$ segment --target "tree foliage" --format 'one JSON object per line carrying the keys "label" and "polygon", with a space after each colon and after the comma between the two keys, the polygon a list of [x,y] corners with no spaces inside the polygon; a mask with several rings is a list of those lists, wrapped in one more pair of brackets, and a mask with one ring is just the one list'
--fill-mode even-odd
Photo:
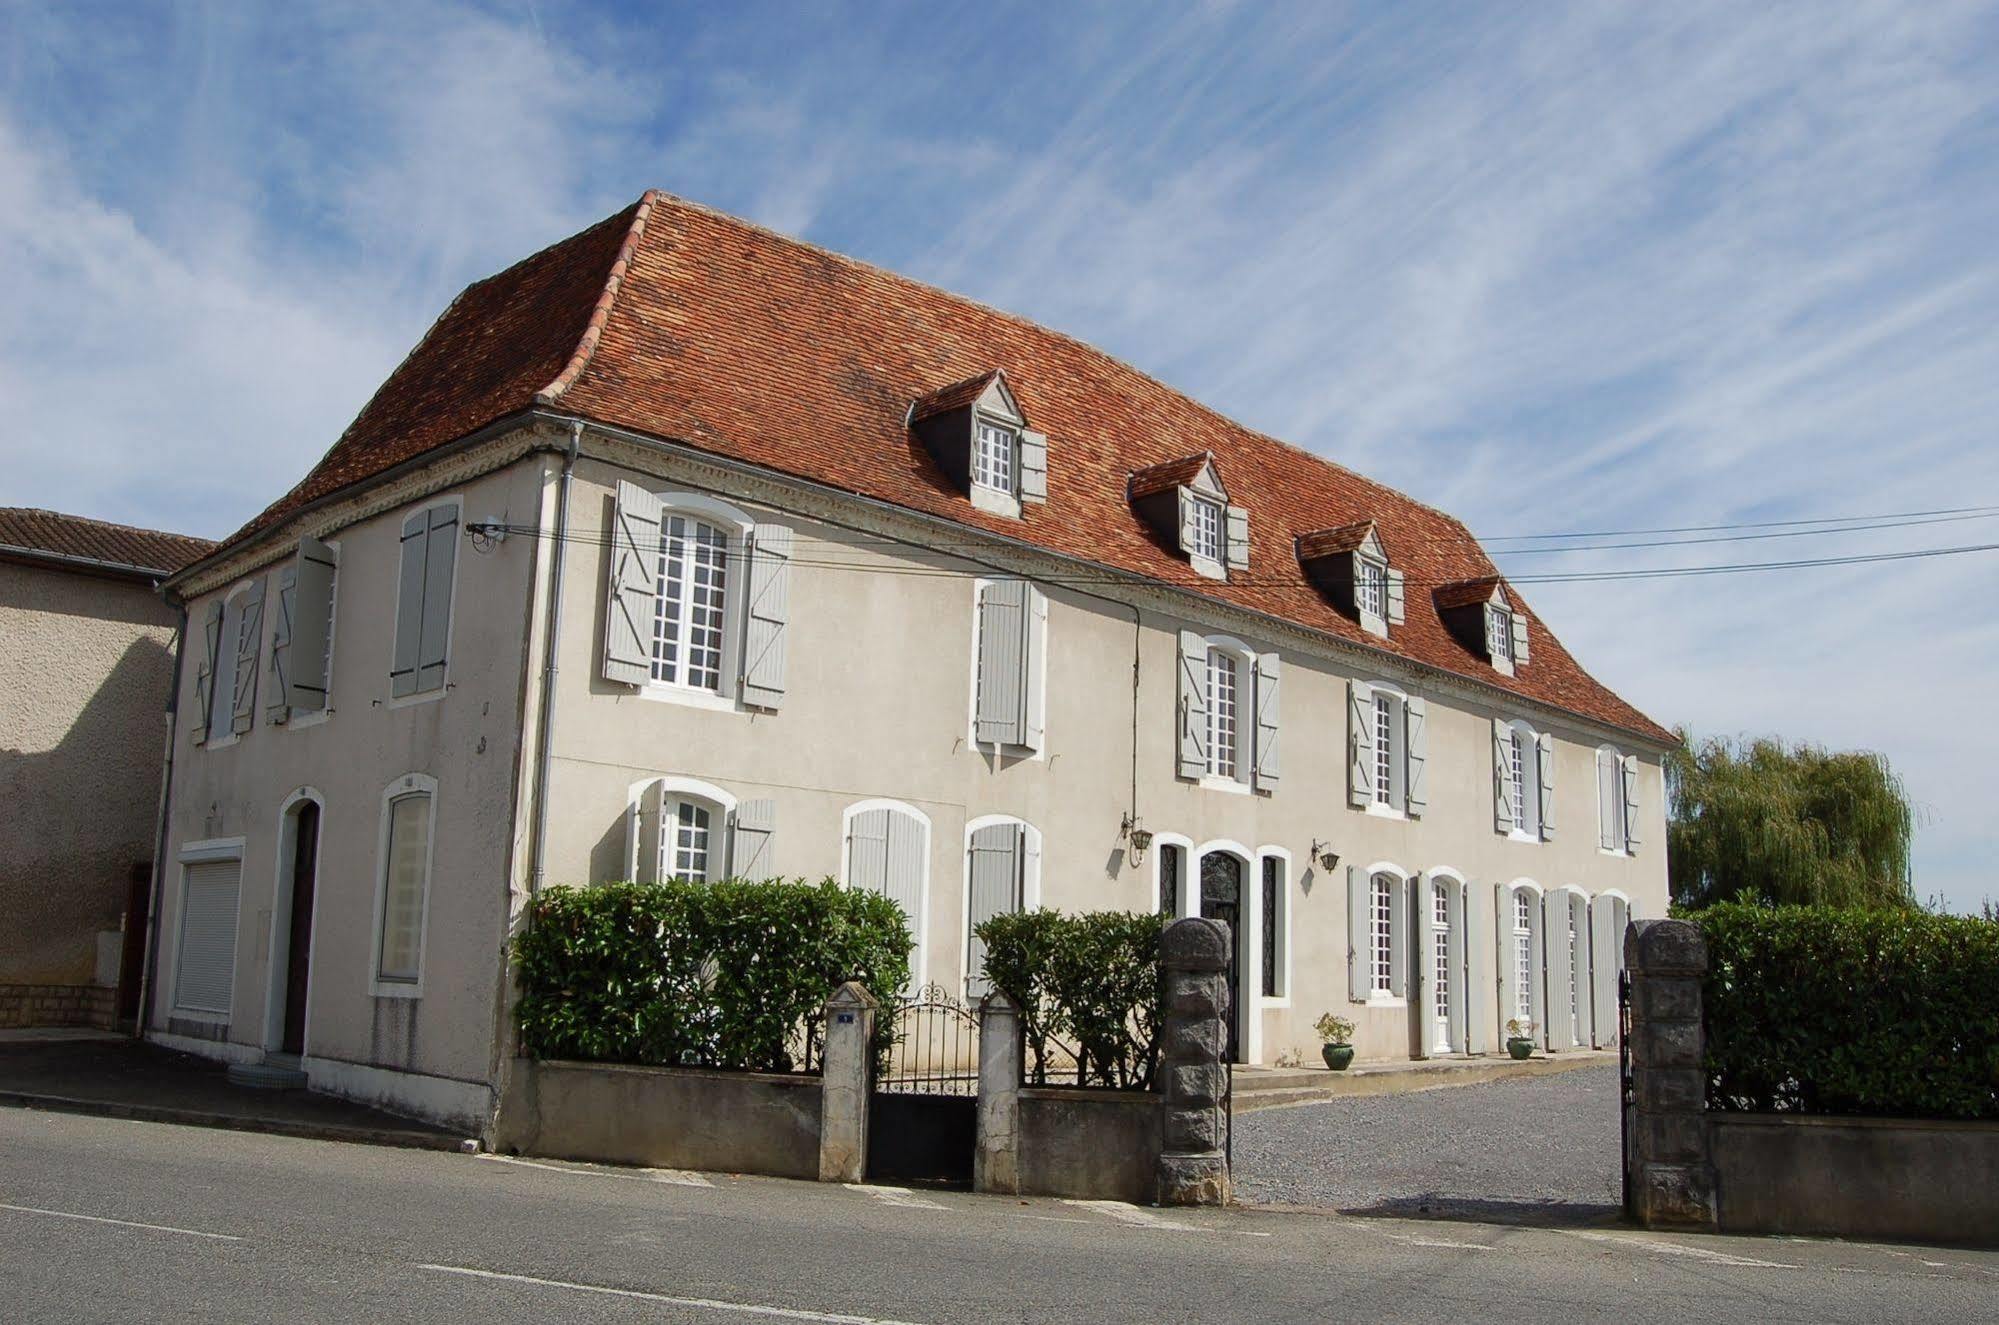
{"label": "tree foliage", "polygon": [[1698,743],[1682,728],[1680,748],[1668,757],[1668,859],[1674,905],[1692,909],[1734,899],[1779,904],[1907,908],[1915,905],[1910,874],[1912,814],[1904,789],[1882,756],[1871,752],[1830,752],[1815,746],[1762,738],[1735,743],[1716,737]]}
{"label": "tree foliage", "polygon": [[1064,1048],[1075,1061],[1075,1084],[1132,1089],[1150,1088],[1157,1062],[1163,1021],[1159,950],[1162,921],[1157,915],[1134,912],[1063,913],[1046,909],[993,916],[974,929],[986,946],[985,975],[1019,1006],[1028,1051],[1027,1076],[1033,1085],[1047,1084],[1050,1065],[1059,1064]]}

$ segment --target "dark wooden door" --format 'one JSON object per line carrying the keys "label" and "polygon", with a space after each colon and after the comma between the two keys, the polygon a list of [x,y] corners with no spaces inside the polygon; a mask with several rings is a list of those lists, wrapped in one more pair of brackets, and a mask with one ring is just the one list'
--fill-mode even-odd
{"label": "dark wooden door", "polygon": [[1226,986],[1229,1007],[1224,1018],[1227,1036],[1225,1056],[1227,1062],[1240,1062],[1238,1029],[1239,1011],[1238,980],[1243,864],[1236,856],[1216,852],[1203,858],[1201,865],[1201,916],[1221,920],[1230,927],[1230,947]]}
{"label": "dark wooden door", "polygon": [[310,963],[311,932],[320,810],[316,802],[302,801],[296,815],[295,850],[292,865],[292,890],[288,944],[285,1008],[282,1050],[289,1054],[303,1053],[307,994]]}
{"label": "dark wooden door", "polygon": [[133,864],[129,874],[118,991],[117,1018],[121,1024],[136,1023],[144,974],[145,951],[151,900],[151,862]]}

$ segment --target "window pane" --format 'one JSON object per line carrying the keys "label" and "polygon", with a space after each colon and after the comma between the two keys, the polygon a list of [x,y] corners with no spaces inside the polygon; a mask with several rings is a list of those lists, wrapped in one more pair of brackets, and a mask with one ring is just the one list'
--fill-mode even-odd
{"label": "window pane", "polygon": [[682,801],[677,803],[673,828],[671,877],[682,882],[703,882],[709,878],[710,850],[710,810],[694,802]]}
{"label": "window pane", "polygon": [[384,981],[414,982],[419,976],[426,872],[429,852],[430,796],[421,793],[397,798],[391,803],[378,975]]}
{"label": "window pane", "polygon": [[1377,693],[1374,698],[1375,736],[1375,769],[1373,788],[1375,802],[1387,806],[1393,802],[1394,762],[1394,731],[1395,701],[1389,696]]}
{"label": "window pane", "polygon": [[659,598],[653,648],[653,677],[662,682],[718,692],[721,684],[721,659],[727,582],[727,536],[721,529],[680,515],[669,515],[663,522]]}
{"label": "window pane", "polygon": [[1180,909],[1180,882],[1182,853],[1180,846],[1168,844],[1159,847],[1159,905],[1161,914],[1168,917],[1177,917]]}
{"label": "window pane", "polygon": [[1192,501],[1192,531],[1193,539],[1192,554],[1218,562],[1222,560],[1221,509],[1217,503],[1197,498]]}
{"label": "window pane", "polygon": [[1450,1003],[1451,995],[1449,954],[1450,942],[1449,894],[1446,883],[1438,882],[1433,885],[1433,896],[1434,986],[1436,993],[1435,1015],[1440,1022],[1447,1022],[1450,1016]]}
{"label": "window pane", "polygon": [[982,421],[978,427],[972,476],[975,483],[1009,494],[1014,492],[1014,457],[1015,435],[1012,430]]}
{"label": "window pane", "polygon": [[1237,719],[1238,667],[1236,657],[1214,648],[1208,658],[1209,773],[1232,779],[1237,778]]}
{"label": "window pane", "polygon": [[1279,934],[1278,912],[1282,902],[1282,865],[1280,859],[1274,856],[1263,859],[1262,898],[1262,991],[1265,997],[1277,997],[1279,993]]}
{"label": "window pane", "polygon": [[1372,987],[1376,993],[1390,993],[1392,988],[1393,934],[1393,903],[1394,881],[1390,876],[1377,874],[1372,879],[1373,904]]}
{"label": "window pane", "polygon": [[1385,578],[1383,568],[1372,561],[1360,560],[1357,583],[1357,603],[1361,611],[1377,617],[1385,617]]}

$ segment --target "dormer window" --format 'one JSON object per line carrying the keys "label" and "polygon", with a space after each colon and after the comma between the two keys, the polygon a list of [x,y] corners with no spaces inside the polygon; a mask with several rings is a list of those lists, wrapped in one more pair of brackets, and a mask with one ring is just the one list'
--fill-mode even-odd
{"label": "dormer window", "polygon": [[1513,615],[1509,607],[1502,604],[1488,604],[1485,612],[1487,647],[1489,658],[1496,663],[1503,661],[1510,665],[1514,661],[1512,643]]}
{"label": "dormer window", "polygon": [[1346,615],[1354,619],[1365,632],[1386,638],[1389,627],[1405,620],[1405,582],[1403,572],[1390,567],[1387,551],[1373,522],[1369,521],[1301,534],[1296,541],[1297,556],[1308,577]]}
{"label": "dormer window", "polygon": [[1196,572],[1212,579],[1226,579],[1231,569],[1247,569],[1249,558],[1248,511],[1229,502],[1209,452],[1139,470],[1128,482],[1128,495],[1136,512],[1163,538],[1182,553]]}
{"label": "dormer window", "polygon": [[1529,633],[1526,615],[1513,608],[1498,577],[1492,576],[1440,586],[1434,597],[1440,617],[1465,648],[1486,659],[1497,672],[1509,676],[1529,661]]}
{"label": "dormer window", "polygon": [[1002,371],[992,370],[932,392],[912,403],[908,424],[943,471],[978,509],[1019,519],[1024,505],[1048,500],[1047,436],[1031,428]]}

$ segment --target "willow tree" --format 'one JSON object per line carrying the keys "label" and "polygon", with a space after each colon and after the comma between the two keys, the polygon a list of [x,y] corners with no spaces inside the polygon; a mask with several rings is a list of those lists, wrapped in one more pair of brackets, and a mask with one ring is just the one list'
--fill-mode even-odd
{"label": "willow tree", "polygon": [[1684,908],[1730,900],[1868,907],[1914,906],[1910,870],[1912,812],[1902,785],[1882,756],[1871,752],[1830,752],[1815,746],[1761,738],[1737,743],[1713,737],[1697,744],[1683,728],[1680,747],[1667,762],[1669,874],[1673,902]]}

